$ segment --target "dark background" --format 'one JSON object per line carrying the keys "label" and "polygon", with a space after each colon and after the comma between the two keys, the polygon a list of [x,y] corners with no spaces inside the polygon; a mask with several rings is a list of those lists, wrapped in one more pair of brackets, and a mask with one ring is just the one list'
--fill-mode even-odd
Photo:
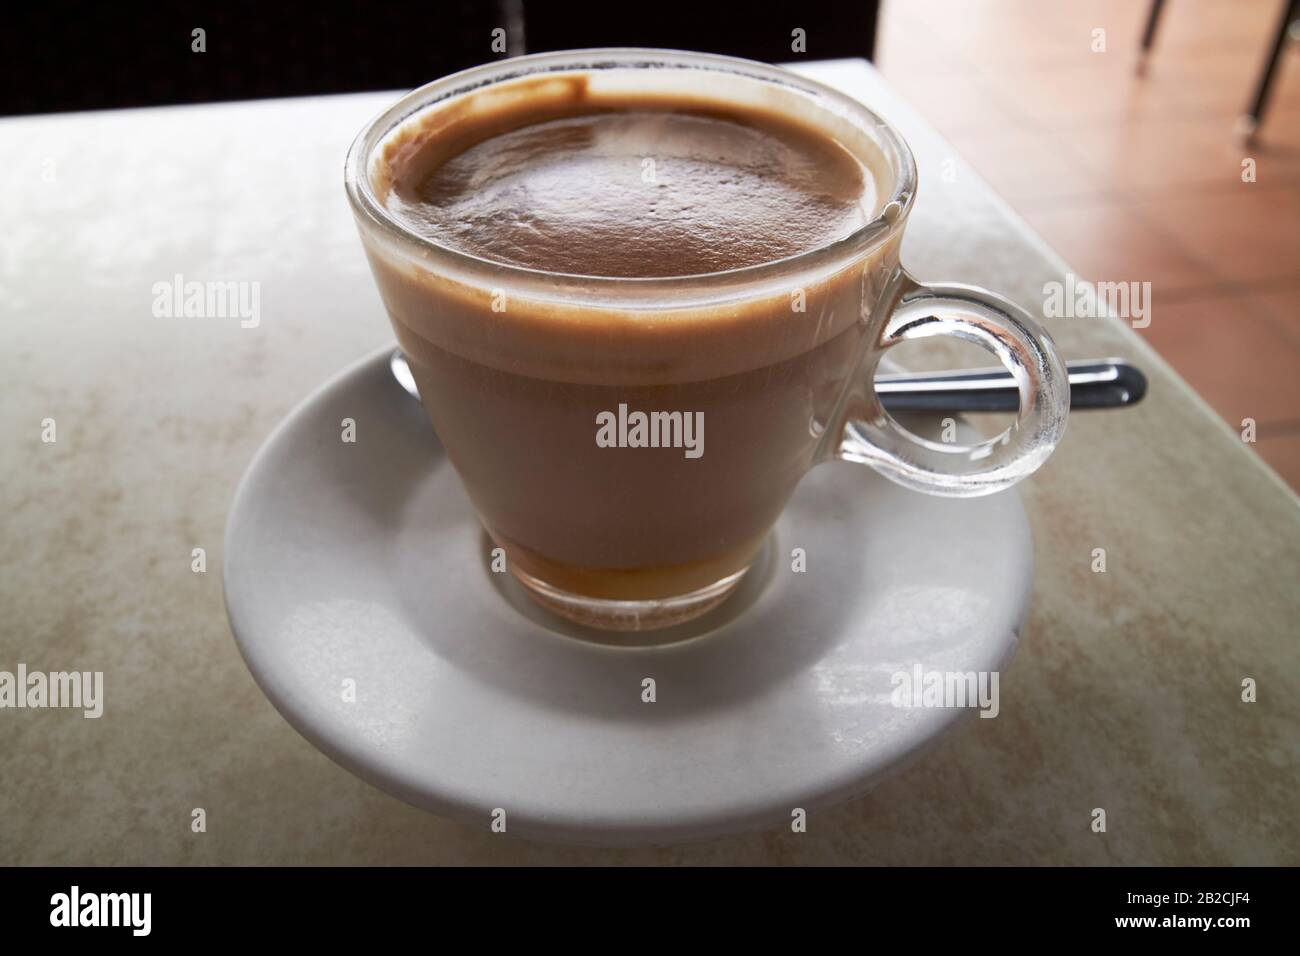
{"label": "dark background", "polygon": [[[519,53],[598,46],[647,46],[710,51],[771,62],[873,56],[878,1],[857,0],[754,3],[665,0],[560,3],[532,0],[432,0],[422,3],[232,2],[197,4],[73,3],[36,1],[9,5],[0,19],[0,114],[20,114],[410,88],[469,66]],[[506,53],[492,51],[492,29],[505,27],[511,47]],[[791,52],[791,32],[797,27],[806,31],[806,53]],[[206,30],[206,53],[192,52],[192,29]]]}

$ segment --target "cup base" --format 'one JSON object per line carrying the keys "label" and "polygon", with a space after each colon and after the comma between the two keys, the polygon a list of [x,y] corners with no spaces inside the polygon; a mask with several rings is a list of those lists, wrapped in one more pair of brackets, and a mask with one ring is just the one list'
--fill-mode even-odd
{"label": "cup base", "polygon": [[511,571],[534,601],[552,613],[583,626],[609,631],[635,632],[665,628],[697,618],[721,604],[736,588],[748,570],[748,565],[728,576],[687,594],[660,599],[629,600],[600,599],[559,589],[515,567]]}

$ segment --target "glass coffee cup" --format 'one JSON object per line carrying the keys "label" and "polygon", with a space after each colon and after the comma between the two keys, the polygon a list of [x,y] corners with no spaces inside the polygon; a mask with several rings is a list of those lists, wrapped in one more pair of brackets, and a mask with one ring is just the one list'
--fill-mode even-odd
{"label": "glass coffee cup", "polygon": [[[352,146],[346,162],[346,188],[376,281],[428,413],[484,527],[532,598],[580,624],[611,630],[644,630],[680,623],[711,610],[737,586],[799,481],[811,467],[836,458],[860,462],[910,489],[946,496],[977,496],[1003,490],[1038,469],[1061,438],[1070,402],[1064,368],[1049,337],[1020,308],[980,288],[918,283],[899,264],[899,247],[918,184],[913,156],[899,134],[867,108],[836,91],[778,68],[726,57],[669,51],[616,49],[571,51],[510,59],[469,70],[416,89],[366,126]],[[479,126],[509,128],[537,119],[704,97],[722,106],[780,116],[830,138],[855,156],[876,180],[874,215],[851,234],[776,261],[699,275],[596,275],[531,268],[479,254],[411,229],[385,205],[394,161],[443,137],[454,151],[457,125],[470,115]],[[877,365],[890,346],[935,335],[950,335],[986,347],[1016,377],[1021,399],[1016,421],[1000,436],[971,445],[932,442],[908,432],[883,409],[872,388]]]}

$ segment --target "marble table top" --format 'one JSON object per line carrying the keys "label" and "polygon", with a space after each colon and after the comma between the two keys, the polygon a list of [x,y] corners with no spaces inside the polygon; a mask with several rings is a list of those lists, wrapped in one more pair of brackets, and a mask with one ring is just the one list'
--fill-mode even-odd
{"label": "marble table top", "polygon": [[[392,338],[342,194],[342,158],[356,131],[394,97],[391,93],[0,119],[0,480],[4,547],[0,552],[0,669],[103,671],[104,716],[93,720],[67,710],[0,710],[0,864],[543,863],[1213,864],[1300,863],[1300,509],[1297,498],[1132,330],[1114,318],[1045,320],[1067,357],[1125,356],[1149,373],[1149,397],[1130,411],[1076,414],[1055,457],[1021,488],[1034,532],[1038,568],[1027,630],[1003,684],[999,719],[967,721],[918,761],[858,801],[817,817],[802,835],[780,830],[679,847],[615,851],[533,844],[445,821],[401,803],[346,773],[295,733],[260,692],[236,651],[223,610],[221,568],[224,521],[239,475],[275,424],[322,380]],[[904,246],[904,261],[919,278],[984,284],[1041,315],[1044,285],[1071,271],[866,64],[837,60],[799,68],[865,101],[904,130],[922,169],[919,198]],[[157,316],[155,286],[177,277],[260,282],[260,322]],[[1093,808],[1106,809],[1106,832],[1093,832]],[[194,548],[205,549],[207,573],[192,570]],[[1094,549],[1105,548],[1107,572],[1093,572]],[[1255,681],[1257,701],[1242,702],[1245,679]],[[57,441],[41,441],[46,419],[54,419]],[[192,828],[194,808],[205,810],[206,832]]]}

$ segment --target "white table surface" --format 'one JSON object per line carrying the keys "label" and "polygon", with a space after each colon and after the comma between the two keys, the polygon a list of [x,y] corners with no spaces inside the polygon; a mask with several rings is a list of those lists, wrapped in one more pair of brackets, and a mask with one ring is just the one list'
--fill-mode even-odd
{"label": "white table surface", "polygon": [[[999,719],[969,721],[917,763],[861,800],[810,821],[806,835],[777,831],[676,848],[610,851],[535,845],[450,823],[404,805],[341,770],[294,733],[260,693],[241,661],[225,622],[220,573],[225,512],[243,469],[276,422],[326,377],[392,338],[343,198],[342,161],[354,133],[394,95],[367,94],[0,120],[0,473],[4,529],[0,565],[0,669],[104,670],[106,713],[97,721],[66,711],[0,710],[0,863],[734,862],[865,863],[1300,863],[1295,795],[1300,773],[1300,508],[1295,497],[1131,331],[1112,319],[1048,320],[1068,357],[1126,356],[1149,372],[1150,396],[1134,410],[1076,415],[1055,458],[1023,487],[1038,552],[1034,602],[1024,643],[1003,681]],[[1070,271],[863,61],[835,61],[800,68],[864,101],[902,128],[921,165],[921,193],[904,247],[904,261],[918,277],[985,284],[1040,315],[1043,283]],[[261,282],[261,321],[155,318],[152,287],[180,273],[188,279]],[[1242,678],[1258,680],[1258,703],[1240,702]],[[1095,547],[1107,548],[1108,573],[1090,572]],[[194,547],[207,549],[207,574],[190,571]],[[1107,809],[1107,833],[1090,831],[1094,807]],[[41,421],[57,420],[57,443],[40,442]],[[207,833],[190,831],[194,807],[207,810]],[[939,175],[951,157],[956,180]]]}

